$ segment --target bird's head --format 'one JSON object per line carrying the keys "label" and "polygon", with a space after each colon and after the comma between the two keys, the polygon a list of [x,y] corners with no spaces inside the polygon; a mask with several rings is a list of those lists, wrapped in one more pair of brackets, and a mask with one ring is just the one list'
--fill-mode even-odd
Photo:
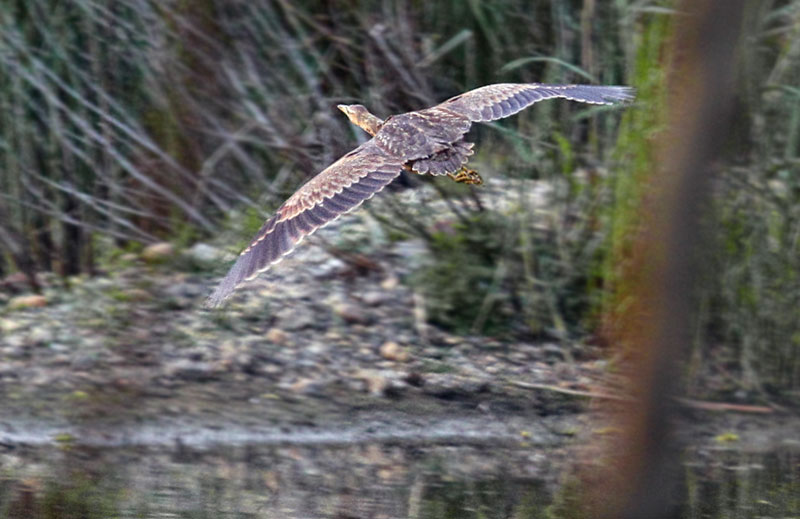
{"label": "bird's head", "polygon": [[380,129],[383,123],[379,118],[369,112],[366,107],[360,104],[346,105],[340,104],[336,107],[346,114],[349,120],[354,124],[365,130],[369,134],[374,136]]}
{"label": "bird's head", "polygon": [[345,105],[347,104],[340,104],[336,107],[347,115],[349,119],[355,123],[355,119],[360,115],[368,114],[368,110],[363,105],[359,104]]}

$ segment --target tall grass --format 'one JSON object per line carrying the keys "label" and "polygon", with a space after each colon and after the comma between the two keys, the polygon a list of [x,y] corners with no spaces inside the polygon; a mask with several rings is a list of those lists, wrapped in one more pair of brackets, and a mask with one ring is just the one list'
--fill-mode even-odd
{"label": "tall grass", "polygon": [[716,192],[710,260],[707,281],[701,292],[703,312],[700,317],[701,332],[696,358],[718,358],[717,368],[727,375],[728,389],[770,397],[779,388],[800,388],[800,222],[800,92],[796,85],[800,84],[800,2],[751,2],[746,30],[748,48],[741,56],[736,137],[730,144],[730,163],[725,166]]}
{"label": "tall grass", "polygon": [[[702,283],[696,287],[697,309],[693,359],[686,372],[689,391],[726,397],[756,394],[768,400],[787,388],[797,390],[800,372],[800,262],[797,255],[800,232],[797,217],[800,198],[797,152],[800,106],[796,87],[800,66],[797,39],[800,2],[748,2],[744,43],[740,52],[736,119],[724,162],[717,164],[718,178],[712,206],[707,214],[707,246],[699,258],[705,266]],[[616,274],[629,256],[630,237],[638,231],[639,212],[647,208],[647,171],[655,171],[657,155],[650,144],[669,110],[663,88],[665,72],[678,57],[662,55],[676,16],[655,13],[638,34],[632,80],[639,89],[640,109],[626,112],[614,160],[618,174],[612,178],[615,201],[608,206],[608,252],[603,269],[603,314],[609,317],[626,310],[626,287],[616,285]]]}
{"label": "tall grass", "polygon": [[[387,198],[392,212],[377,217],[427,241],[440,268],[418,274],[426,286],[454,288],[430,292],[429,301],[441,324],[471,332],[498,331],[577,338],[598,327],[599,317],[625,308],[615,274],[637,225],[637,210],[655,154],[649,145],[663,118],[663,75],[670,62],[662,53],[676,15],[669,0],[578,0],[425,2],[413,0],[340,2],[271,0],[193,1],[7,0],[0,9],[0,272],[56,270],[68,275],[91,270],[112,247],[179,237],[187,242],[238,225],[235,209],[263,215],[275,208],[295,187],[352,147],[359,135],[333,108],[340,102],[362,102],[380,116],[416,109],[485,83],[522,81],[632,84],[640,90],[637,105],[623,113],[560,102],[543,103],[513,119],[476,129],[482,173],[509,177],[520,201],[508,213],[486,215],[478,193],[433,184],[448,200],[449,212],[420,216]],[[731,386],[766,392],[773,384],[797,388],[800,366],[798,231],[800,107],[798,72],[800,0],[751,1],[747,19],[748,45],[742,51],[736,136],[721,174],[709,227],[707,280],[698,289],[697,343],[689,380],[711,369],[731,373]],[[476,239],[484,248],[475,271],[480,288],[468,309],[452,304],[461,297],[445,262],[476,252]],[[548,214],[523,202],[533,179],[554,186]],[[454,222],[455,239],[441,234],[442,222]],[[235,235],[247,240],[250,231],[237,228]],[[502,240],[480,240],[486,234]]]}

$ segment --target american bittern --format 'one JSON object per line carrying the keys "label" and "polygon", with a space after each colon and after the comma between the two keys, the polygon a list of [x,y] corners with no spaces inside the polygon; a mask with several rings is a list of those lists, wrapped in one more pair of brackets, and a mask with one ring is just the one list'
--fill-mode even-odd
{"label": "american bittern", "polygon": [[456,96],[433,107],[380,119],[361,105],[338,105],[350,120],[374,137],[348,153],[311,179],[294,193],[261,228],[249,246],[242,251],[236,262],[206,302],[206,306],[216,306],[231,294],[240,283],[253,278],[286,255],[306,236],[345,213],[357,207],[385,187],[405,169],[419,174],[448,175],[457,182],[481,184],[479,174],[465,167],[474,144],[463,140],[473,122],[491,121],[510,116],[535,103],[546,99],[559,98],[594,104],[612,104],[632,100],[634,96],[632,88],[616,86],[532,84],[498,84],[485,86]]}

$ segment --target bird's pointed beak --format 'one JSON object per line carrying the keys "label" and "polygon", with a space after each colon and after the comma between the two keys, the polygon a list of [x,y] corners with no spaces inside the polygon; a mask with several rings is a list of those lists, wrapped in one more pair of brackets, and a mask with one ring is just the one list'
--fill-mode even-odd
{"label": "bird's pointed beak", "polygon": [[336,106],[339,110],[346,114],[348,113],[347,106],[348,105],[340,104]]}

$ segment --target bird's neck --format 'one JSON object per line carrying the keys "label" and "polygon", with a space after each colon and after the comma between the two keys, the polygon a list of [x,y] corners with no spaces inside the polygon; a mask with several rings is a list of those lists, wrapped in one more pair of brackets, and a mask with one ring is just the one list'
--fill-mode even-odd
{"label": "bird's neck", "polygon": [[375,136],[385,122],[381,119],[369,112],[364,112],[356,123],[356,124],[372,136]]}

